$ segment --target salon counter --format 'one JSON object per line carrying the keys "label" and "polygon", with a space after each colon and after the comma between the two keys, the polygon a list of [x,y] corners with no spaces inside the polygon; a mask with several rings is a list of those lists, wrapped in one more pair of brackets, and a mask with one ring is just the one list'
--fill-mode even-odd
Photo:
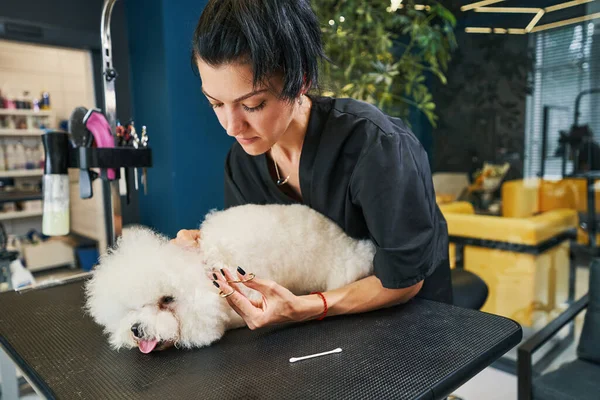
{"label": "salon counter", "polygon": [[[71,399],[169,399],[199,398],[206,399],[336,398],[351,399],[442,399],[520,342],[522,335],[521,327],[510,319],[415,298],[405,305],[363,314],[328,318],[324,320],[258,330],[238,329],[227,333],[222,340],[209,347],[195,350],[170,350],[146,355],[136,350],[111,351],[99,326],[83,313],[83,283],[82,279],[51,287],[22,292],[0,293],[0,344],[39,394],[48,398]],[[291,363],[290,358],[332,350],[341,347],[343,352]]]}

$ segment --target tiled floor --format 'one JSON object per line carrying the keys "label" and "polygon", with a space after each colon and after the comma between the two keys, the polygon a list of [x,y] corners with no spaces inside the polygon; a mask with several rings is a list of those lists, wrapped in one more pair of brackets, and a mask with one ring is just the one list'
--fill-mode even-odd
{"label": "tiled floor", "polygon": [[454,395],[464,400],[476,400],[480,399],[491,400],[517,400],[517,380],[516,376],[493,368],[486,368],[480,373],[454,392]]}

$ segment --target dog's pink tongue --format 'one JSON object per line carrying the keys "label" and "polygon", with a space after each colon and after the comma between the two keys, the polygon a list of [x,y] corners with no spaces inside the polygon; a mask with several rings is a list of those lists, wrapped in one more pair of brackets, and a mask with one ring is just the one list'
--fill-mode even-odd
{"label": "dog's pink tongue", "polygon": [[139,348],[141,352],[146,354],[151,352],[156,346],[158,342],[157,340],[144,340],[139,342]]}

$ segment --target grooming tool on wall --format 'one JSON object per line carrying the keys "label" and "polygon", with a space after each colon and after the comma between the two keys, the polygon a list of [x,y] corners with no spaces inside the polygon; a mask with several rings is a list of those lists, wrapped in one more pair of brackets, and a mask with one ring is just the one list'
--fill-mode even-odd
{"label": "grooming tool on wall", "polygon": [[118,139],[118,146],[123,146],[125,142],[126,131],[126,127],[124,127],[118,120],[117,122],[116,131],[116,135]]}
{"label": "grooming tool on wall", "polygon": [[[138,141],[139,141],[136,130],[134,125],[134,121],[131,121],[128,125],[127,130],[128,134],[127,145],[131,146],[137,149],[138,147]],[[138,181],[139,183],[138,175],[138,171],[136,167],[134,170],[134,176],[135,190],[139,190]]]}
{"label": "grooming tool on wall", "polygon": [[122,125],[118,122],[116,134],[118,138],[118,146],[139,148],[141,141],[138,135],[133,121],[131,121],[126,125]]}
{"label": "grooming tool on wall", "polygon": [[[72,147],[77,148],[105,148],[126,147],[136,149],[147,148],[149,139],[146,126],[142,126],[142,132],[138,134],[133,119],[123,125],[117,120],[115,130],[115,136],[111,133],[109,122],[103,113],[97,109],[88,109],[84,107],[77,107],[72,114],[69,126]],[[117,174],[117,168],[101,168],[102,179],[115,180],[119,177],[119,192],[121,196],[125,196],[128,205],[130,202],[130,195],[132,190],[139,190],[138,168],[134,167],[122,167],[118,169],[121,174]],[[99,175],[88,168],[84,167],[80,169],[80,197],[84,199],[93,197],[91,182]],[[142,184],[144,185],[144,193],[147,194],[147,169],[143,168]]]}
{"label": "grooming tool on wall", "polygon": [[[131,184],[132,177],[131,172],[129,168],[121,168],[121,178],[119,184],[119,190],[121,196],[126,195],[126,203],[130,205],[130,194],[132,189]],[[116,133],[117,139],[117,143],[118,147],[125,147],[131,138],[130,125],[124,126],[117,120]],[[137,182],[135,182],[135,188],[137,191]]]}
{"label": "grooming tool on wall", "polygon": [[[134,121],[130,120],[126,125],[122,125],[119,123],[117,127],[117,136],[119,139],[119,145],[121,146],[132,147],[136,149],[148,147],[149,139],[147,132],[147,127],[144,125],[140,134],[138,136]],[[148,183],[147,176],[147,169],[143,167],[141,181],[144,186],[144,194],[147,195],[147,187]],[[139,190],[138,184],[139,180],[137,167],[134,170],[134,175],[135,189]]]}
{"label": "grooming tool on wall", "polygon": [[148,138],[147,133],[146,126],[143,126],[142,129],[141,146],[143,147],[147,147],[148,143]]}
{"label": "grooming tool on wall", "polygon": [[[142,183],[144,186],[144,194],[147,195],[148,184],[147,169],[146,167],[142,168]],[[145,148],[148,146],[148,141],[149,141],[147,133],[146,126],[143,126],[142,129],[141,146]]]}
{"label": "grooming tool on wall", "polygon": [[130,124],[131,141],[131,145],[135,148],[139,148],[139,145],[140,141],[135,128],[133,120]]}
{"label": "grooming tool on wall", "polygon": [[[132,183],[133,179],[135,190],[138,190],[137,179],[132,176],[132,171],[128,168],[121,168],[121,178],[119,184],[120,191],[120,195],[126,197],[126,203],[130,204],[131,199]],[[132,138],[131,133],[131,124],[123,125],[117,120],[116,134],[117,138],[117,147],[126,147]],[[134,174],[136,170],[134,167]]]}
{"label": "grooming tool on wall", "polygon": [[[132,135],[131,144],[136,150],[137,148],[138,150],[140,141],[135,128],[134,123],[135,122],[131,121],[130,127],[131,137]],[[138,183],[138,170],[136,167],[134,170],[134,174],[135,186],[136,190],[139,190]]]}
{"label": "grooming tool on wall", "polygon": [[123,167],[120,170],[119,191],[121,196],[126,196],[126,204],[130,204],[131,199],[132,185],[133,176],[132,178],[132,169]]}
{"label": "grooming tool on wall", "polygon": [[68,122],[68,130],[71,135],[71,140],[74,145],[78,147],[91,147],[93,142],[93,138],[92,133],[88,130],[83,121],[85,117],[88,112],[88,109],[84,107],[78,107],[74,109]]}
{"label": "grooming tool on wall", "polygon": [[[91,147],[93,142],[93,138],[92,134],[86,126],[84,122],[84,119],[88,112],[88,109],[84,107],[77,107],[72,113],[68,123],[68,130],[70,134],[71,143],[76,147]],[[92,172],[87,169],[80,169],[79,178],[80,197],[83,199],[88,199],[93,196],[92,181]]]}
{"label": "grooming tool on wall", "polygon": [[[95,143],[98,148],[114,148],[114,139],[108,121],[99,109],[90,109],[85,116],[83,121],[87,129],[93,134]],[[106,173],[109,180],[116,180],[116,173],[114,169],[111,168],[107,170],[102,170],[102,174]]]}
{"label": "grooming tool on wall", "polygon": [[[149,139],[146,125],[142,126],[141,133],[138,134],[134,120],[130,120],[125,124],[117,123],[116,130],[117,142],[119,147],[131,147],[135,149],[148,148]],[[122,190],[122,194],[130,190],[130,183],[132,179],[130,171],[124,171],[125,184]],[[147,169],[143,167],[141,181],[144,186],[144,194],[147,195]],[[139,190],[138,168],[133,168],[133,179],[135,190]]]}

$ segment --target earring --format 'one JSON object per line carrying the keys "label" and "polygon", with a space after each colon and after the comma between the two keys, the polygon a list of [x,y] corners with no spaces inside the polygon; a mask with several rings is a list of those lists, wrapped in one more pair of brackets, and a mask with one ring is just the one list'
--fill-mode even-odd
{"label": "earring", "polygon": [[302,105],[303,101],[303,95],[301,94],[298,100],[298,104],[301,105]]}

